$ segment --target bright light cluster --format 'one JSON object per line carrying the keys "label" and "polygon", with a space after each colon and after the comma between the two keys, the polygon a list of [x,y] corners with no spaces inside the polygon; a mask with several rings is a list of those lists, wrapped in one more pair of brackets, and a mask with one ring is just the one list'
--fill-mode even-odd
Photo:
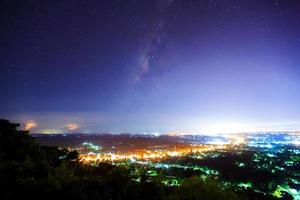
{"label": "bright light cluster", "polygon": [[82,144],[85,148],[90,149],[96,151],[98,151],[102,149],[103,148],[97,145],[92,144],[94,143],[89,142],[85,142]]}
{"label": "bright light cluster", "polygon": [[134,153],[96,153],[90,152],[87,154],[82,154],[80,157],[80,161],[84,163],[97,162],[107,162],[107,161],[111,162],[123,160],[129,160],[133,161],[138,160],[159,160],[170,157],[178,157],[187,155],[193,153],[209,151],[211,151],[219,149],[226,149],[228,145],[200,145],[198,146],[190,146],[185,148],[179,149],[173,150],[175,151],[166,150],[162,150],[146,151]]}

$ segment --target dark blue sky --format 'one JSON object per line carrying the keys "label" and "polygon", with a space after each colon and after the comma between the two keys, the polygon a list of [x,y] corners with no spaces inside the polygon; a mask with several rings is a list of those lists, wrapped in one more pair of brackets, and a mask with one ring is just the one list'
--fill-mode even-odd
{"label": "dark blue sky", "polygon": [[0,90],[1,94],[0,107],[0,117],[23,123],[33,123],[32,131],[45,133],[73,131],[94,132],[162,132],[174,131],[195,132],[228,132],[266,130],[300,130],[300,1],[284,0],[218,0],[195,1],[191,0],[89,1],[13,1],[7,0],[0,3],[0,21],[1,25],[0,40]]}

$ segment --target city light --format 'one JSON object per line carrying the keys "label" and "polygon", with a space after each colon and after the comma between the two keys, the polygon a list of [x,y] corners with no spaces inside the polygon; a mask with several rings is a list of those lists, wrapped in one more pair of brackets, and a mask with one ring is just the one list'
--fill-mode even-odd
{"label": "city light", "polygon": [[[220,177],[223,172],[213,168],[203,165],[195,164],[202,160],[211,159],[215,160],[222,159],[227,155],[241,155],[240,159],[234,160],[234,170],[249,170],[267,172],[274,174],[290,173],[285,180],[273,189],[270,195],[279,198],[283,197],[283,193],[287,193],[297,200],[300,199],[299,191],[295,188],[299,183],[298,173],[292,171],[298,164],[300,160],[299,156],[300,152],[297,148],[299,144],[299,135],[295,134],[270,133],[265,135],[257,134],[233,134],[209,136],[183,135],[170,135],[167,137],[176,138],[183,141],[176,145],[164,146],[156,146],[152,149],[143,148],[143,149],[136,148],[126,151],[120,151],[120,141],[117,146],[103,148],[90,142],[85,142],[81,144],[90,151],[81,153],[79,159],[83,164],[94,165],[107,162],[119,166],[128,166],[141,167],[141,169],[148,169],[147,173],[149,177],[155,178],[160,171],[173,169],[180,170],[191,170],[200,176],[204,180],[210,177]],[[230,185],[245,190],[253,190],[260,193],[267,194],[264,190],[257,190],[257,186],[253,178],[252,182],[248,180],[237,182],[224,182],[224,185]],[[164,175],[161,182],[168,186],[177,186],[181,184],[180,177]],[[243,154],[244,152],[248,152],[244,156],[253,155],[244,161]],[[188,163],[180,163],[184,159],[189,159]],[[141,180],[139,176],[133,179],[138,182]]]}
{"label": "city light", "polygon": [[80,161],[84,163],[97,162],[115,161],[122,160],[156,160],[156,161],[164,159],[170,157],[179,157],[188,155],[192,153],[197,153],[202,152],[213,151],[219,149],[226,149],[228,145],[201,145],[197,146],[185,146],[184,148],[180,148],[173,151],[169,150],[163,150],[145,151],[133,153],[96,153],[90,152],[86,154],[81,154],[80,159]]}

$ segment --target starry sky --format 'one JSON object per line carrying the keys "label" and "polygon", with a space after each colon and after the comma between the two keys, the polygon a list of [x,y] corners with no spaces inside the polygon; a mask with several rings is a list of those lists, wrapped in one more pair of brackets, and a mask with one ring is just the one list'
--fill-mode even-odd
{"label": "starry sky", "polygon": [[284,130],[300,130],[300,0],[150,0],[90,0],[86,1],[34,0],[23,1],[5,0],[0,2],[0,70],[0,117],[21,123],[23,128],[38,133],[82,132],[93,133],[107,132],[112,133],[154,133],[179,132],[194,133]]}

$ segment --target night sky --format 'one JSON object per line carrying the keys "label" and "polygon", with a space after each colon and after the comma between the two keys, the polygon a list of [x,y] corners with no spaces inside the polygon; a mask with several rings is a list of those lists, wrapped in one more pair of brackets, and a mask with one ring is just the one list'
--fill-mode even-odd
{"label": "night sky", "polygon": [[282,0],[159,0],[132,0],[58,1],[54,0],[18,1],[7,0],[0,3],[0,37],[0,117],[21,123],[23,127],[34,132],[44,133],[77,132],[108,132],[112,133],[127,132],[137,133],[144,132],[150,133],[157,132],[163,133],[171,131],[194,133],[282,130],[300,130],[300,0]]}

